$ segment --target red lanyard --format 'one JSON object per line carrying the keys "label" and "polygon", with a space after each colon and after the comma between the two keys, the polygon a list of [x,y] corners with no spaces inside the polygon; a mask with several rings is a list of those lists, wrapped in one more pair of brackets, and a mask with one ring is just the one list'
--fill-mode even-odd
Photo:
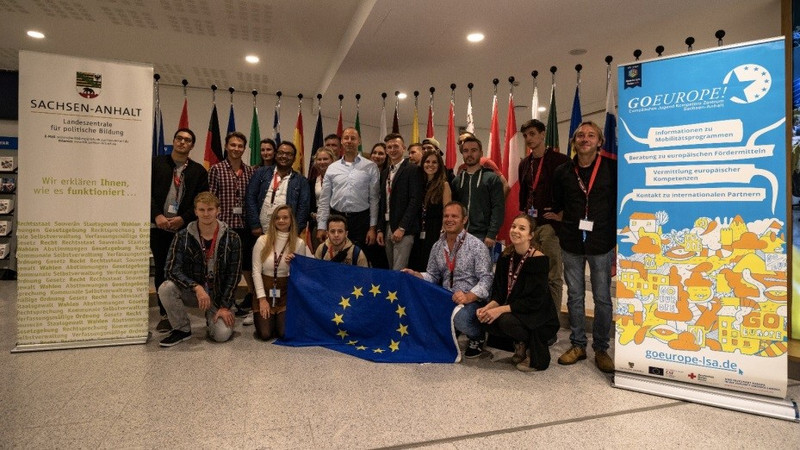
{"label": "red lanyard", "polygon": [[509,260],[508,277],[507,296],[509,296],[517,280],[523,266],[526,260],[533,252],[533,247],[529,247],[526,253],[522,257],[520,261],[515,270],[514,271],[513,264],[513,253]]}
{"label": "red lanyard", "polygon": [[591,191],[596,178],[601,161],[601,155],[598,153],[596,157],[595,164],[590,179],[588,189],[583,182],[579,174],[577,164],[574,168],[575,172],[580,188],[584,193],[586,197],[585,212],[584,218],[588,220],[589,202],[589,195]]}
{"label": "red lanyard", "polygon": [[277,253],[273,252],[274,258],[274,274],[273,278],[277,280],[278,274],[278,269],[280,262],[282,259],[284,253],[288,245],[288,239],[291,239],[291,236],[289,236],[280,254],[278,255]]}
{"label": "red lanyard", "polygon": [[[544,163],[544,156],[543,156],[539,159],[539,163],[531,188],[531,192],[535,192],[536,188],[537,188],[540,177]],[[531,164],[531,173],[533,173],[533,162],[535,161],[532,157]]]}
{"label": "red lanyard", "polygon": [[183,173],[185,168],[188,164],[188,161],[187,163],[182,164],[181,169],[179,173],[179,168],[176,166],[173,170],[173,182],[177,191],[179,190],[181,183],[182,185]]}
{"label": "red lanyard", "polygon": [[452,253],[453,257],[452,261],[449,257],[449,253],[445,244],[443,251],[447,266],[449,270],[450,286],[452,289],[454,281],[454,272],[456,264],[457,253],[462,245],[466,237],[466,231],[462,231],[462,233],[457,240],[455,244]]}
{"label": "red lanyard", "polygon": [[276,170],[273,176],[272,185],[272,189],[271,204],[274,204],[276,195],[276,193],[279,187],[282,180],[282,179]]}
{"label": "red lanyard", "polygon": [[205,255],[206,261],[210,261],[213,256],[214,252],[214,248],[215,248],[219,230],[219,225],[217,225],[212,238],[210,247],[205,248],[205,242],[208,242],[200,235],[201,243],[203,244]]}

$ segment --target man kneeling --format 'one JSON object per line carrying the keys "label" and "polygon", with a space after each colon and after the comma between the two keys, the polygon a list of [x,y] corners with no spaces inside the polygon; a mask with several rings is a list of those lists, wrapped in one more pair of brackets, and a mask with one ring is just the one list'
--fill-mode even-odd
{"label": "man kneeling", "polygon": [[173,328],[170,334],[159,343],[163,347],[170,347],[191,338],[191,326],[185,305],[198,307],[205,312],[208,336],[213,340],[219,342],[227,341],[232,335],[234,323],[234,314],[231,310],[234,300],[234,293],[241,275],[241,241],[237,234],[228,228],[225,223],[217,219],[219,211],[219,199],[209,192],[202,192],[194,198],[195,213],[198,219],[176,234],[169,249],[165,272],[166,281],[161,285],[158,292]]}
{"label": "man kneeling", "polygon": [[347,236],[348,232],[346,219],[342,216],[334,214],[328,218],[328,238],[316,248],[315,257],[319,259],[364,267],[368,267],[368,262],[366,257],[358,246],[352,243]]}

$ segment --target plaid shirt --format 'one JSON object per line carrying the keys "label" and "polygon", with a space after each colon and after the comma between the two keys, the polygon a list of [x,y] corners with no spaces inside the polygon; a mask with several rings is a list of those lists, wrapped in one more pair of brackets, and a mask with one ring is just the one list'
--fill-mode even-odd
{"label": "plaid shirt", "polygon": [[[236,175],[227,159],[212,166],[208,174],[210,191],[220,199],[220,209],[219,220],[224,221],[231,229],[242,229],[246,228],[245,214],[245,196],[249,182],[254,172],[254,168],[243,163],[242,161],[242,172],[240,176]],[[241,207],[242,214],[233,214],[233,207]]]}

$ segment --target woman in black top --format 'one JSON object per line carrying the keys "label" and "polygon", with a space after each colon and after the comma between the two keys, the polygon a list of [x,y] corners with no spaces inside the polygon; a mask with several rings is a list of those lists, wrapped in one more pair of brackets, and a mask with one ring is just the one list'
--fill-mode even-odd
{"label": "woman in black top", "polygon": [[445,165],[438,151],[430,150],[424,153],[420,162],[425,174],[424,198],[420,212],[420,232],[417,236],[412,248],[409,260],[409,268],[421,272],[426,271],[430,252],[434,244],[440,237],[443,219],[443,205],[448,204],[452,199],[452,194],[447,179]]}
{"label": "woman in black top", "polygon": [[556,335],[559,328],[559,319],[548,286],[549,259],[541,252],[539,241],[534,233],[535,225],[534,219],[526,214],[519,214],[512,223],[509,233],[512,245],[507,246],[503,254],[497,262],[490,303],[476,311],[478,318],[490,333],[511,338],[515,341],[516,352],[512,360],[520,371],[544,370],[550,365],[550,355],[547,342]]}

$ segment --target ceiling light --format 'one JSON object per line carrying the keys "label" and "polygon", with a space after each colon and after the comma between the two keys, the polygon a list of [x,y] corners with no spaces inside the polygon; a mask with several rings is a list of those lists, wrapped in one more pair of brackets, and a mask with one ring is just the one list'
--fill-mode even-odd
{"label": "ceiling light", "polygon": [[473,42],[479,42],[483,40],[485,36],[481,33],[472,33],[467,36],[468,41]]}
{"label": "ceiling light", "polygon": [[42,39],[46,36],[44,34],[38,31],[30,30],[26,32],[28,36],[37,39]]}
{"label": "ceiling light", "polygon": [[245,58],[245,59],[248,63],[255,64],[259,62],[260,60],[258,56],[252,55],[247,55]]}
{"label": "ceiling light", "polygon": [[541,105],[538,109],[538,111],[542,112],[546,111],[546,107],[542,106]]}
{"label": "ceiling light", "polygon": [[398,99],[405,99],[407,98],[407,94],[402,92],[398,94]]}

